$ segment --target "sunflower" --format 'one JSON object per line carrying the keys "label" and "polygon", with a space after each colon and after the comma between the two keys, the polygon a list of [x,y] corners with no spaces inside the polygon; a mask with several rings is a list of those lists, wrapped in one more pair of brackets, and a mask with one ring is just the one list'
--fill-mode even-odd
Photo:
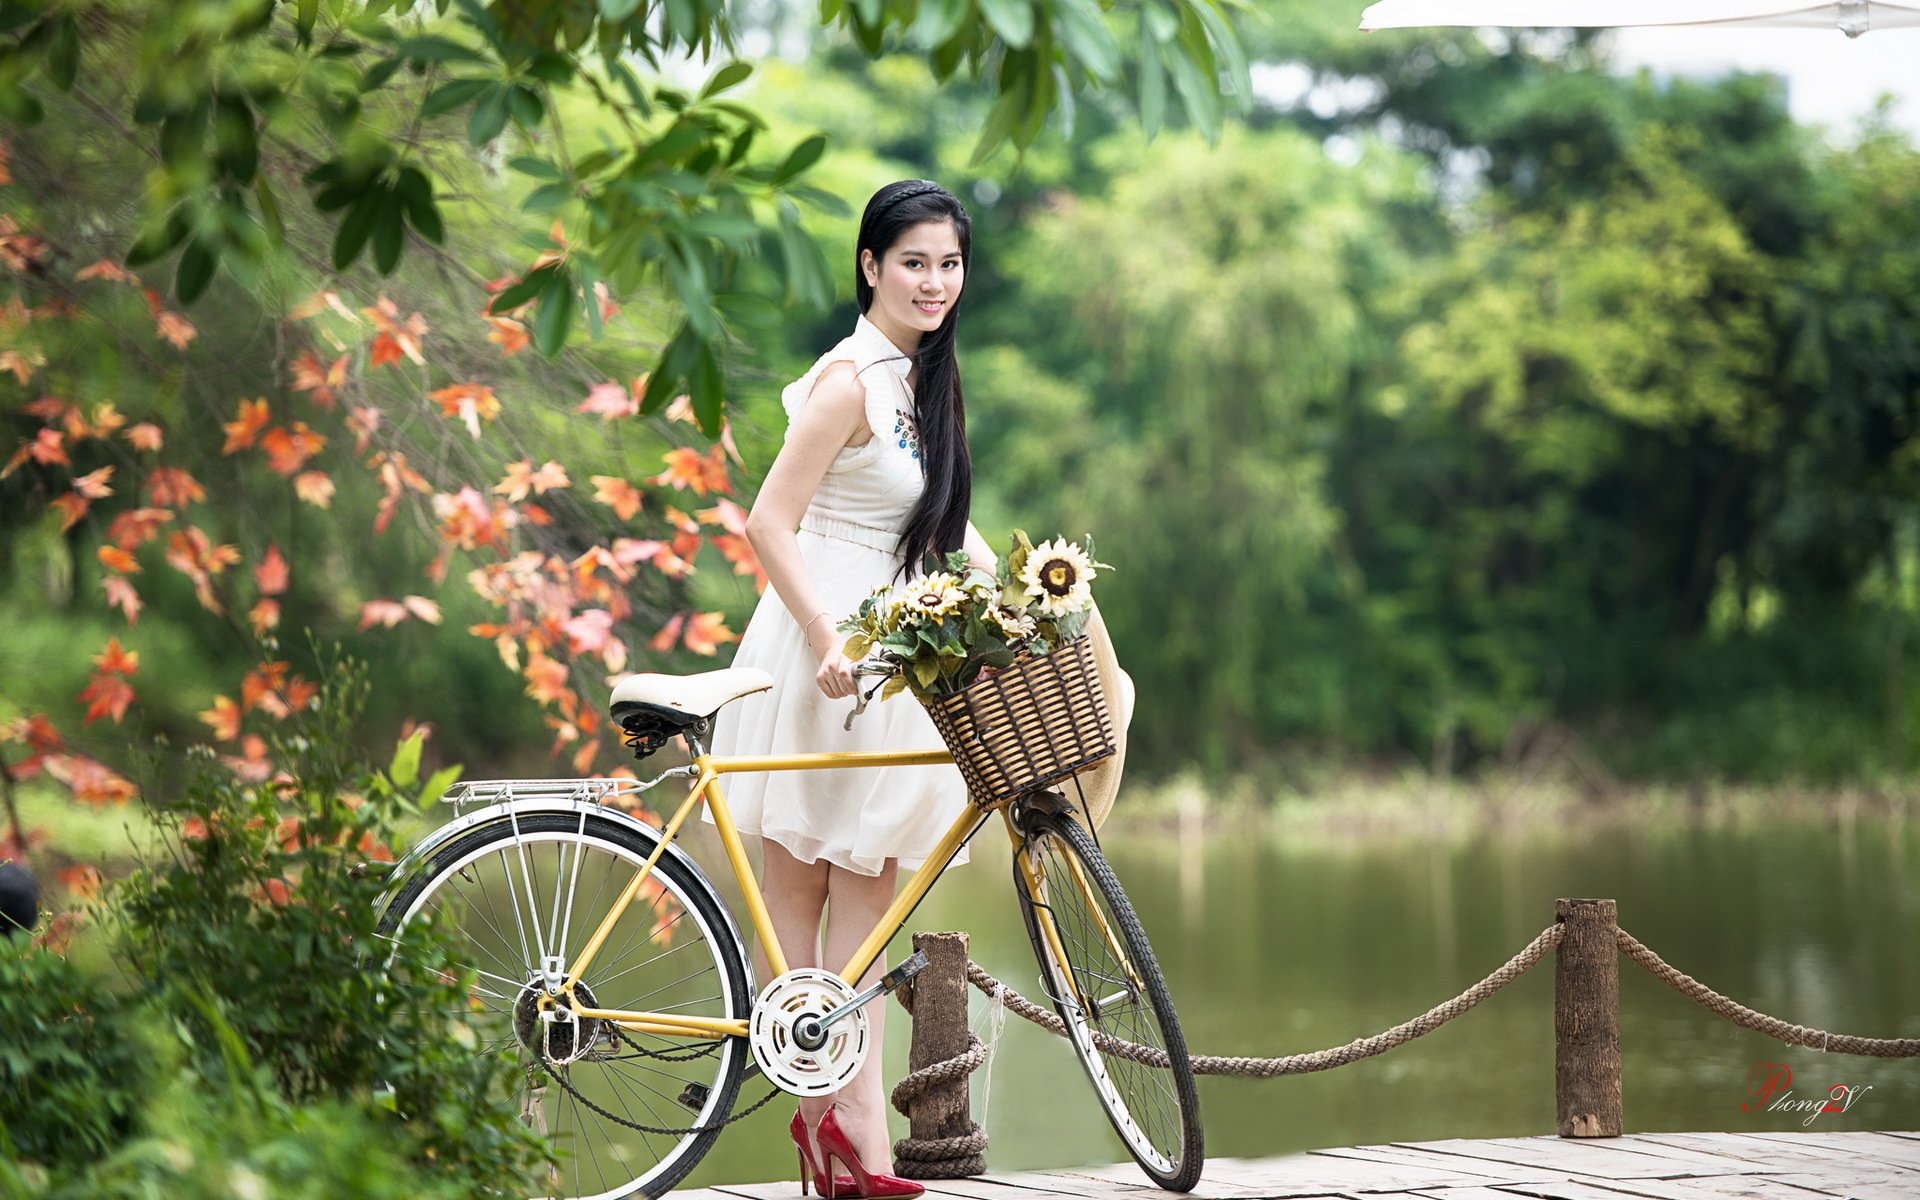
{"label": "sunflower", "polygon": [[995,604],[986,609],[986,614],[990,623],[997,628],[1009,639],[1028,637],[1036,632],[1036,623],[1033,617],[1023,611],[1001,605]]}
{"label": "sunflower", "polygon": [[956,577],[946,572],[936,572],[913,582],[901,594],[900,603],[903,616],[929,618],[937,622],[957,610],[966,601],[966,593],[962,590]]}
{"label": "sunflower", "polygon": [[1093,564],[1077,544],[1063,539],[1053,539],[1036,545],[1027,556],[1019,577],[1041,615],[1057,617],[1084,610],[1091,603],[1090,585],[1096,574]]}

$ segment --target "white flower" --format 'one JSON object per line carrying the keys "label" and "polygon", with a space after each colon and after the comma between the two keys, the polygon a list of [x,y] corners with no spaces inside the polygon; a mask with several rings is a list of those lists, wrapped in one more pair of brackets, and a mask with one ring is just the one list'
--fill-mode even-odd
{"label": "white flower", "polygon": [[904,616],[929,618],[938,621],[957,610],[967,598],[954,575],[944,572],[936,572],[913,582],[902,592],[900,601]]}
{"label": "white flower", "polygon": [[987,620],[1010,639],[1031,636],[1036,630],[1036,621],[1032,616],[1021,611],[996,604],[987,609]]}
{"label": "white flower", "polygon": [[1085,610],[1091,603],[1090,586],[1096,572],[1090,560],[1077,544],[1061,539],[1054,539],[1036,545],[1027,556],[1018,578],[1042,615],[1057,617]]}

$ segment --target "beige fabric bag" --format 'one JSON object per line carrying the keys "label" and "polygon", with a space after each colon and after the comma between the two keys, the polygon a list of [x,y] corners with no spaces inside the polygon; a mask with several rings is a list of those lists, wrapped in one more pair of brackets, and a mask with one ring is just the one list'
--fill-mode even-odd
{"label": "beige fabric bag", "polygon": [[1085,629],[1091,640],[1100,681],[1113,723],[1117,750],[1110,759],[1056,786],[1077,805],[1083,804],[1088,822],[1096,831],[1102,826],[1111,810],[1121,782],[1126,754],[1127,732],[1134,706],[1135,694],[1131,679],[1120,666],[1102,617],[1096,604]]}

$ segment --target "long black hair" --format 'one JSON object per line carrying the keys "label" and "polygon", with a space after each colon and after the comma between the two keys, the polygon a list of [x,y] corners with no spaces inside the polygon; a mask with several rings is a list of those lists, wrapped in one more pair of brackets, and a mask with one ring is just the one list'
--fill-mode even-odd
{"label": "long black hair", "polygon": [[[918,369],[913,401],[925,488],[912,510],[895,551],[901,559],[899,578],[924,568],[926,558],[962,548],[970,510],[972,470],[965,430],[963,391],[955,350],[961,303],[967,289],[963,283],[961,296],[950,300],[943,320],[935,330],[923,333],[911,357]],[[886,252],[909,227],[929,221],[950,220],[957,234],[964,272],[970,269],[970,219],[958,199],[939,185],[925,180],[904,180],[886,185],[871,197],[862,216],[855,249],[855,289],[860,313],[869,311],[874,294],[861,267],[861,251],[871,251],[878,269]],[[876,430],[874,436],[886,436],[888,431]]]}

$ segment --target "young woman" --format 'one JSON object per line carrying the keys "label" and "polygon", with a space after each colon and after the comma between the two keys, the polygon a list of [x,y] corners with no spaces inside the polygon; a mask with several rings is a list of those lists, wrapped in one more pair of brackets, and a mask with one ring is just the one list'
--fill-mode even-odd
{"label": "young woman", "polygon": [[[921,574],[928,557],[963,548],[974,564],[993,571],[998,561],[970,522],[971,468],[955,345],[961,298],[970,261],[970,222],[959,200],[935,183],[912,179],[886,185],[867,202],[857,235],[855,287],[860,314],[853,331],[782,392],[787,434],[747,520],[747,532],[770,581],[738,645],[734,666],[760,666],[776,679],[772,691],[743,699],[720,720],[712,741],[715,755],[933,748],[943,744],[921,705],[906,695],[873,705],[846,731],[841,728],[856,684],[837,626],[875,586]],[[892,901],[899,869],[919,867],[968,797],[957,767],[946,765],[736,775],[726,794],[741,830],[763,837],[763,879],[773,923],[792,967],[841,968]],[[867,1005],[875,1051],[851,1082],[832,1097],[804,1100],[791,1125],[804,1177],[811,1173],[824,1196],[912,1196],[924,1189],[891,1175],[880,1056],[886,1000]],[[878,963],[856,987],[872,982],[885,968]]]}

